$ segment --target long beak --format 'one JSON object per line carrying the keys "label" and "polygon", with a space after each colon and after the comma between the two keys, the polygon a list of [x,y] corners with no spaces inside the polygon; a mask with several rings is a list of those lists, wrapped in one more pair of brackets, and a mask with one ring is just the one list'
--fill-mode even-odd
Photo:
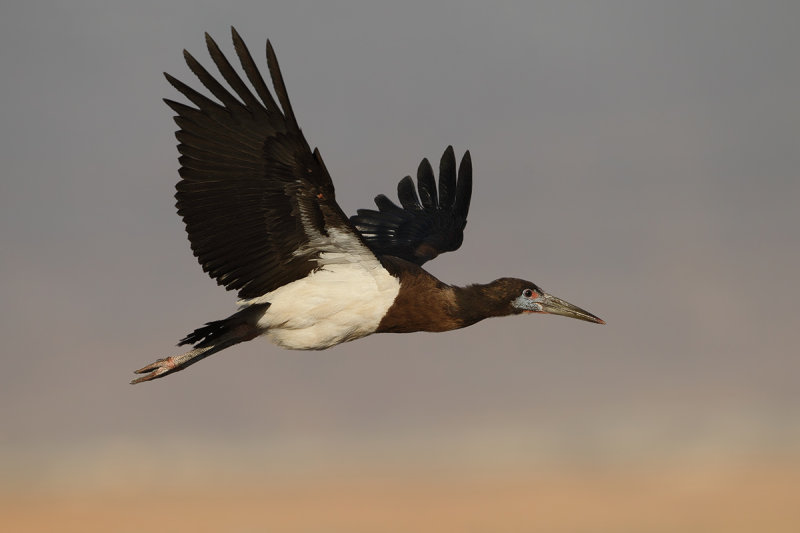
{"label": "long beak", "polygon": [[552,314],[559,315],[604,325],[605,321],[589,312],[552,295],[543,294],[542,312]]}

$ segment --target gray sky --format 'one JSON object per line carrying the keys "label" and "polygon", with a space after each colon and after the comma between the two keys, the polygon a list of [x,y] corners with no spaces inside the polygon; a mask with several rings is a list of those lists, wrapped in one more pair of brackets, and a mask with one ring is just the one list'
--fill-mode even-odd
{"label": "gray sky", "polygon": [[[0,451],[9,457],[22,448],[175,437],[280,439],[293,435],[377,435],[464,432],[548,435],[557,442],[614,448],[614,434],[631,435],[630,442],[693,447],[717,439],[734,448],[782,445],[800,438],[797,273],[800,268],[800,104],[799,3],[792,1],[745,1],[358,2],[118,1],[6,2],[0,9],[0,154],[4,167],[0,180],[0,334],[3,340],[0,380]],[[170,378],[131,388],[131,371],[157,358],[176,353],[175,341],[202,323],[230,315],[236,299],[205,276],[193,257],[173,203],[177,164],[172,113],[159,99],[179,97],[160,75],[165,70],[197,87],[181,57],[184,47],[210,68],[202,33],[208,30],[229,53],[232,23],[261,61],[266,37],[274,43],[298,119],[311,145],[320,147],[346,212],[371,205],[374,194],[387,193],[426,156],[437,161],[447,144],[472,153],[475,175],[473,205],[463,248],[430,264],[429,271],[450,283],[487,282],[500,276],[522,276],[606,319],[604,328],[558,317],[522,317],[488,321],[450,334],[378,335],[320,353],[286,352],[261,339],[227,351]]]}

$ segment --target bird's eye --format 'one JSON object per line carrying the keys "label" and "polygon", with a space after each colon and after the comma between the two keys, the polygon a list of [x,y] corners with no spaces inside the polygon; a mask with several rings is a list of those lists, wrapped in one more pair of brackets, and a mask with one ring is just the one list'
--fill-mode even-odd
{"label": "bird's eye", "polygon": [[523,292],[523,296],[527,298],[531,298],[533,296],[534,292],[530,289],[525,289]]}

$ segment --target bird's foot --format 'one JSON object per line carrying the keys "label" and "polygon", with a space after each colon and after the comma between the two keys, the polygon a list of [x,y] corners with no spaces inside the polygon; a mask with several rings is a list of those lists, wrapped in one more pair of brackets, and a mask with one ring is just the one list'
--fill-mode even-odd
{"label": "bird's foot", "polygon": [[136,374],[145,374],[145,375],[131,381],[131,384],[135,384],[151,380],[164,375],[181,369],[176,357],[171,356],[169,357],[160,359],[142,368],[135,371]]}
{"label": "bird's foot", "polygon": [[221,343],[216,345],[197,348],[183,354],[160,359],[134,372],[137,374],[146,374],[131,381],[131,385],[155,379],[179,371],[204,358],[230,345],[230,344]]}

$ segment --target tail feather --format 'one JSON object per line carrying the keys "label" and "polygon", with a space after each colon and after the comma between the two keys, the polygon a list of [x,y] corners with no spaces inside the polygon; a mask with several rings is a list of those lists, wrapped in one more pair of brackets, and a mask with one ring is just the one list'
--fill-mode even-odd
{"label": "tail feather", "polygon": [[227,318],[220,320],[212,321],[197,329],[187,335],[179,341],[178,346],[182,346],[188,344],[193,345],[197,348],[203,348],[211,346],[219,339],[236,328],[242,325],[253,325],[253,321],[257,319],[270,306],[270,302],[250,305]]}

